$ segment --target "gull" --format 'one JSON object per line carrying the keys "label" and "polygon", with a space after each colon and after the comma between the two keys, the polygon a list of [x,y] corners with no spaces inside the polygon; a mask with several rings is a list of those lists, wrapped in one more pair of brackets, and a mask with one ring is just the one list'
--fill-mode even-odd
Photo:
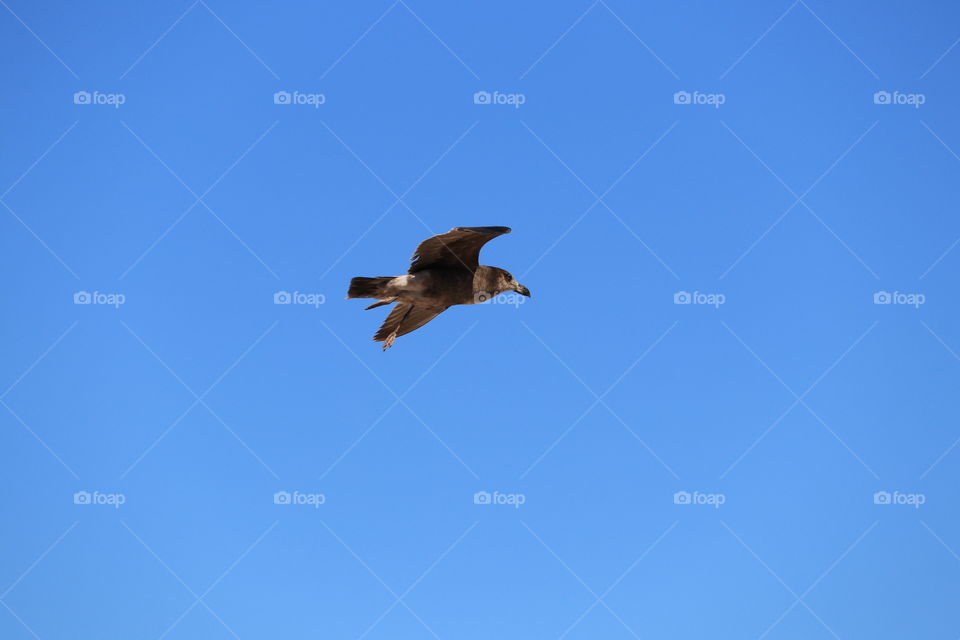
{"label": "gull", "polygon": [[396,338],[420,328],[451,306],[482,303],[504,292],[511,291],[529,297],[531,292],[504,269],[479,264],[479,253],[483,246],[492,239],[511,232],[511,228],[500,226],[456,227],[446,233],[433,236],[421,242],[415,251],[407,275],[352,278],[346,298],[375,298],[379,301],[365,308],[370,309],[397,302],[372,340],[383,343],[383,351],[392,346]]}

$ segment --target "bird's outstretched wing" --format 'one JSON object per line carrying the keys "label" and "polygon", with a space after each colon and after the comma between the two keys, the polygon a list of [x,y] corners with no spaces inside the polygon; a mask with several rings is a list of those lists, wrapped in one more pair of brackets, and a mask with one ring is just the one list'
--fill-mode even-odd
{"label": "bird's outstretched wing", "polygon": [[484,244],[496,237],[510,232],[511,228],[499,226],[487,227],[457,227],[446,233],[431,237],[420,243],[415,252],[408,272],[412,273],[433,267],[460,268],[473,272],[479,266],[479,253]]}
{"label": "bird's outstretched wing", "polygon": [[384,349],[390,348],[395,338],[411,332],[421,327],[447,309],[448,307],[435,307],[417,306],[398,302],[372,339],[378,342],[385,342]]}

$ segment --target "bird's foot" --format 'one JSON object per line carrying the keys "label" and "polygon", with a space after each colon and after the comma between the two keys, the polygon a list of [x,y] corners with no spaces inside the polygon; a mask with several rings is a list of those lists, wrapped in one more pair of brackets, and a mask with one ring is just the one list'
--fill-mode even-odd
{"label": "bird's foot", "polygon": [[384,352],[393,345],[397,337],[397,333],[398,332],[394,331],[385,339],[382,348]]}

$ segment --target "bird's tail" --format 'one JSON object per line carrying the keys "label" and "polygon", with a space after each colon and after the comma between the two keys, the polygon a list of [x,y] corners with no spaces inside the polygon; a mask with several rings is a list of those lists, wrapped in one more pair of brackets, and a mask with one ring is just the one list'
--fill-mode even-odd
{"label": "bird's tail", "polygon": [[386,285],[394,278],[390,277],[355,277],[351,279],[350,286],[347,294],[347,298],[379,298],[388,297],[386,294]]}

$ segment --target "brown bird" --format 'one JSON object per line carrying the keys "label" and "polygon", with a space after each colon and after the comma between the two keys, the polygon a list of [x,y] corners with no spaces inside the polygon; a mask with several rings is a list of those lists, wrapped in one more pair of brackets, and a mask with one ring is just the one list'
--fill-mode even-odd
{"label": "brown bird", "polygon": [[496,237],[511,232],[509,227],[491,226],[487,227],[457,227],[446,233],[431,237],[420,243],[412,257],[408,275],[377,277],[356,277],[351,280],[347,298],[375,298],[379,301],[365,308],[370,309],[398,302],[372,339],[382,341],[384,350],[392,346],[396,338],[418,329],[451,306],[484,302],[504,292],[513,291],[527,297],[531,295],[527,287],[521,286],[507,270],[479,264],[479,253],[484,244]]}

